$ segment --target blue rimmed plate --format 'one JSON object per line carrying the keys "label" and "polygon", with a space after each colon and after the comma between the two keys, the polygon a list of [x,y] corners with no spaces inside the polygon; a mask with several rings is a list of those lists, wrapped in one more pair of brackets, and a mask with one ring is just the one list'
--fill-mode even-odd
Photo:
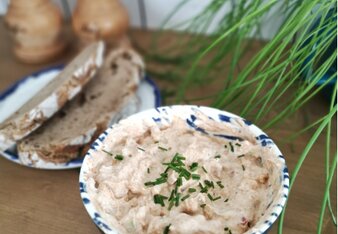
{"label": "blue rimmed plate", "polygon": [[[210,120],[215,121],[220,124],[230,124],[236,128],[248,130],[255,138],[256,143],[263,148],[269,148],[271,155],[271,160],[276,162],[279,166],[279,180],[275,180],[276,190],[273,191],[276,195],[266,209],[264,214],[252,228],[246,233],[255,234],[263,234],[269,229],[276,220],[282,211],[287,199],[289,190],[289,176],[284,157],[272,139],[265,133],[249,121],[231,113],[207,107],[183,105],[185,106],[175,106],[161,107],[144,111],[133,115],[129,117],[129,123],[138,124],[145,120],[154,122],[159,125],[171,122],[174,116],[178,116],[184,120],[185,124],[182,128],[185,128],[215,137],[220,137],[235,141],[240,139],[239,136],[229,135],[227,133],[217,134],[206,130],[200,126],[199,121],[204,121],[198,118],[200,113],[206,115]],[[110,134],[114,134],[115,129],[114,125],[100,135],[96,141],[92,144],[90,149],[86,155],[80,172],[79,181],[81,198],[86,209],[93,221],[104,233],[114,234],[118,233],[117,229],[104,219],[103,216],[95,206],[89,194],[88,189],[90,187],[90,181],[93,182],[92,173],[94,171],[91,166],[93,161],[102,147],[106,145],[105,140],[111,141]]]}
{"label": "blue rimmed plate", "polygon": [[[0,123],[4,121],[8,117],[17,110],[40,90],[58,74],[63,69],[63,65],[56,66],[41,70],[26,77],[18,81],[0,95]],[[140,100],[140,111],[152,108],[161,106],[161,99],[160,92],[156,84],[150,79],[147,75],[140,85],[137,94]],[[79,159],[75,159],[67,163],[61,164],[52,164],[54,163],[46,164],[42,169],[49,169],[53,170],[78,168],[82,166],[83,158]],[[12,148],[0,153],[0,155],[13,162],[23,165],[19,159],[15,148]]]}

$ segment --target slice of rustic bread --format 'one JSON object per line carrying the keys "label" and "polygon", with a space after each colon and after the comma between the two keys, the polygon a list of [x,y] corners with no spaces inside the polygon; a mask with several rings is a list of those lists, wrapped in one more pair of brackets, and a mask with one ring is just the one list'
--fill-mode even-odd
{"label": "slice of rustic bread", "polygon": [[103,59],[104,46],[103,42],[98,42],[90,45],[74,58],[72,62],[56,77],[50,82],[36,95],[27,102],[23,106],[0,125],[0,150],[6,150],[15,144],[15,142],[21,139],[39,127],[44,122],[64,106],[67,101],[72,99],[94,75],[98,67],[101,66]]}
{"label": "slice of rustic bread", "polygon": [[20,160],[25,164],[37,167],[42,167],[49,163],[63,163],[79,156],[84,155],[93,141],[110,125],[112,120],[115,121],[138,110],[136,91],[141,78],[143,77],[144,64],[140,56],[130,49],[120,48],[111,52],[107,57],[94,80],[90,81],[80,94],[76,98],[70,102],[58,113],[41,127],[18,143],[18,151]]}

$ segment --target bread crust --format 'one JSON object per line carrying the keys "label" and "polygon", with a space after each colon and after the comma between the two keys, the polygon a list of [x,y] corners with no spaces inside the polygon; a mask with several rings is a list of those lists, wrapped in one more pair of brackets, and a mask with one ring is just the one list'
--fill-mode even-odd
{"label": "bread crust", "polygon": [[21,108],[15,113],[7,119],[4,123],[0,124],[0,150],[4,151],[14,145],[19,140],[26,136],[42,125],[47,120],[66,104],[67,101],[71,100],[94,75],[99,67],[101,66],[104,47],[103,43],[99,42],[86,50],[93,50],[83,63],[82,66],[77,66],[76,61],[79,57],[85,53],[89,53],[88,51],[84,51],[74,59],[70,66],[74,66],[74,69],[71,74],[65,74],[61,72],[57,78],[67,75],[69,76],[50,93],[51,94],[29,110],[26,111],[22,110],[23,113],[19,113],[22,108]]}
{"label": "bread crust", "polygon": [[[105,77],[96,78],[84,89],[84,93],[92,91],[97,88],[93,87],[97,83],[97,79],[112,79],[108,82],[114,82],[114,75],[112,72],[112,65],[122,57],[127,55],[131,56],[128,59],[124,58],[122,72],[120,76],[117,89],[126,89],[118,94],[126,94],[121,97],[113,97],[114,101],[110,98],[108,103],[102,103],[108,106],[105,113],[97,113],[92,126],[85,126],[86,130],[84,134],[74,136],[52,144],[36,140],[35,136],[40,135],[39,137],[43,139],[42,134],[47,134],[48,125],[43,126],[42,133],[35,133],[25,138],[19,142],[18,147],[19,157],[23,164],[29,165],[35,167],[46,167],[50,164],[66,163],[75,158],[84,156],[92,143],[104,130],[108,128],[111,123],[114,123],[127,116],[131,115],[139,110],[140,103],[136,95],[136,91],[139,83],[143,77],[144,65],[140,56],[130,49],[122,48],[110,52],[100,70],[98,76],[101,72],[105,73]],[[60,120],[56,120],[54,116],[50,121],[53,121],[53,125],[58,125]],[[74,111],[75,108],[71,108],[67,106],[62,110],[69,111]],[[68,104],[71,105],[78,101],[79,97]],[[126,83],[122,82],[122,75],[123,73],[123,78],[127,76],[125,79]],[[77,105],[77,108],[83,110],[83,107]],[[113,94],[105,92],[105,95],[113,95]],[[93,106],[94,102],[88,102]],[[125,87],[120,87],[120,85],[125,85]],[[68,123],[71,121],[68,118]]]}

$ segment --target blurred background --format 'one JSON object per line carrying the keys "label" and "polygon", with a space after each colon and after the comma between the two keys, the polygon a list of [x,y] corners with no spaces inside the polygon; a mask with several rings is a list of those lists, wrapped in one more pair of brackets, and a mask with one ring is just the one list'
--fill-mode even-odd
{"label": "blurred background", "polygon": [[[173,0],[169,1],[165,0],[121,0],[121,1],[127,9],[129,14],[131,25],[133,27],[147,29],[157,29],[161,28],[163,22],[181,1],[182,0]],[[285,16],[279,10],[278,3],[266,16],[262,23],[261,39],[271,39],[276,33],[283,21]],[[202,1],[189,1],[183,6],[179,10],[171,20],[169,25],[166,25],[166,27],[180,23],[191,18],[203,10],[206,6],[212,2],[212,0],[206,0]],[[77,0],[51,0],[60,7],[66,19],[70,19],[70,15],[74,8]],[[0,15],[5,15],[10,1],[10,0],[0,0]],[[225,13],[230,11],[230,4],[226,4],[218,14],[219,18]],[[218,22],[215,20],[208,29],[208,33],[212,33],[215,27]]]}

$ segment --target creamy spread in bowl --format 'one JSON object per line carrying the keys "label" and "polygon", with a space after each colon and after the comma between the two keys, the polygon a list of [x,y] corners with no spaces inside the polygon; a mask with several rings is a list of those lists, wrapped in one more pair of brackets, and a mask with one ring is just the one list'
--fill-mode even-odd
{"label": "creamy spread in bowl", "polygon": [[229,113],[205,107],[187,106],[173,106],[146,111],[127,118],[106,131],[94,144],[85,159],[80,174],[80,192],[87,210],[97,225],[106,233],[259,233],[264,232],[275,220],[281,211],[288,193],[288,174],[283,157],[271,139],[249,122]]}

